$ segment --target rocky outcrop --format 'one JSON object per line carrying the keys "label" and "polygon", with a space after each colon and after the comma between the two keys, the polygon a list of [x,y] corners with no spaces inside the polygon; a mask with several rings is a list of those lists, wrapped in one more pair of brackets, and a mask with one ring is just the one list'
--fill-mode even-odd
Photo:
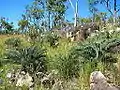
{"label": "rocky outcrop", "polygon": [[91,73],[90,78],[90,90],[120,90],[120,88],[119,88],[108,83],[106,77],[99,71],[95,71]]}
{"label": "rocky outcrop", "polygon": [[21,86],[19,87],[26,86],[30,88],[30,89],[33,88],[34,84],[33,79],[29,74],[24,72],[24,71],[20,72],[12,73],[11,72],[6,75],[6,76],[9,80],[9,83],[14,84],[17,86]]}
{"label": "rocky outcrop", "polygon": [[52,71],[50,72],[52,73],[46,74],[40,79],[41,85],[45,88],[50,88],[48,89],[52,88],[55,83],[55,76],[56,72],[54,70]]}
{"label": "rocky outcrop", "polygon": [[29,87],[33,86],[33,80],[31,76],[27,73],[28,74],[22,75],[17,79],[16,87],[17,86],[23,86],[24,85]]}

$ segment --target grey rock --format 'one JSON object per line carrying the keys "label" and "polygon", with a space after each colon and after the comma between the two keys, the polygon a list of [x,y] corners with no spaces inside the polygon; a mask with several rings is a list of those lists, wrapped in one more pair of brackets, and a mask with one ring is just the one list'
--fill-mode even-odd
{"label": "grey rock", "polygon": [[31,76],[27,73],[28,74],[19,76],[19,78],[17,80],[16,86],[23,86],[24,85],[30,87],[33,85],[33,80]]}
{"label": "grey rock", "polygon": [[55,82],[54,79],[53,75],[54,77],[54,72],[49,73],[51,74],[46,75],[41,79],[41,83],[43,86],[43,87],[47,88],[51,88]]}
{"label": "grey rock", "polygon": [[95,71],[91,73],[90,78],[90,90],[120,90],[119,88],[112,85],[108,83],[106,77],[99,71]]}
{"label": "grey rock", "polygon": [[1,78],[0,80],[0,84],[3,84],[3,80]]}

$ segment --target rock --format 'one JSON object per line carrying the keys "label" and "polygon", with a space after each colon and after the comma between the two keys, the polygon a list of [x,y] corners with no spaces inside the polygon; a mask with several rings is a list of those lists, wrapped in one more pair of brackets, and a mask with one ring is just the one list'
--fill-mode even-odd
{"label": "rock", "polygon": [[12,73],[9,73],[5,76],[10,79],[12,77]]}
{"label": "rock", "polygon": [[120,28],[117,28],[116,31],[119,32],[120,32]]}
{"label": "rock", "polygon": [[19,76],[19,78],[17,80],[16,86],[23,86],[24,85],[29,87],[33,86],[33,80],[31,76],[27,73],[28,74]]}
{"label": "rock", "polygon": [[0,84],[3,84],[3,80],[1,78],[0,80]]}
{"label": "rock", "polygon": [[107,82],[107,80],[105,76],[99,71],[95,71],[91,73],[90,78],[90,90],[120,90],[120,89],[114,86],[113,86]]}
{"label": "rock", "polygon": [[37,72],[36,74],[37,78],[41,79],[42,78],[46,75],[42,72]]}
{"label": "rock", "polygon": [[[64,80],[56,79],[55,83],[52,88],[51,90],[83,90],[83,89],[81,89],[79,85],[78,86],[79,80],[77,78],[73,78],[71,79],[66,81]],[[88,90],[89,89],[85,89],[84,90]]]}
{"label": "rock", "polygon": [[48,89],[52,88],[55,83],[55,75],[59,74],[58,73],[57,71],[53,70],[52,69],[51,73],[47,74],[48,75],[44,75],[44,76],[41,80],[41,85],[45,88],[50,88]]}
{"label": "rock", "polygon": [[26,73],[27,72],[21,71],[21,75],[25,75]]}
{"label": "rock", "polygon": [[51,86],[51,80],[50,82],[49,78],[45,77],[41,80],[41,82],[43,86],[43,87],[48,88],[52,87]]}
{"label": "rock", "polygon": [[109,33],[111,34],[116,30],[109,30]]}
{"label": "rock", "polygon": [[42,84],[44,88],[51,88],[55,82],[53,78],[53,74],[51,72],[50,74],[46,76],[41,79],[41,84]]}

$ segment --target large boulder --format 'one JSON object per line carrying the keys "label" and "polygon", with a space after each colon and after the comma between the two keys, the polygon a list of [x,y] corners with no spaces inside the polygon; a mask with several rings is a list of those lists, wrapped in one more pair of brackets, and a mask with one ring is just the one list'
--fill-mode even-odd
{"label": "large boulder", "polygon": [[120,90],[120,88],[119,88],[108,83],[106,77],[99,71],[95,71],[91,73],[90,78],[90,90]]}

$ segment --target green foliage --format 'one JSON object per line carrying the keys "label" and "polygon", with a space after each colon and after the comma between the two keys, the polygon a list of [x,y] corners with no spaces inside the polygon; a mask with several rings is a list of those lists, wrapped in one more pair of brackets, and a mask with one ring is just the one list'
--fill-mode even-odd
{"label": "green foliage", "polygon": [[40,34],[36,27],[34,26],[30,26],[29,28],[29,32],[27,34],[30,38],[32,42],[35,42],[40,35]]}
{"label": "green foliage", "polygon": [[60,77],[67,79],[72,79],[74,77],[78,77],[79,76],[80,66],[80,60],[75,58],[73,54],[69,53],[68,55],[61,55],[61,54],[57,57],[57,61],[56,59],[54,66],[55,65],[57,70],[58,70]]}
{"label": "green foliage", "polygon": [[46,72],[47,70],[47,64],[46,66],[47,62],[46,56],[45,52],[46,51],[42,49],[37,47],[38,46],[29,46],[31,47],[22,48],[18,50],[13,50],[13,49],[8,51],[6,54],[7,58],[12,61],[12,62],[17,63],[22,65],[22,69],[25,71],[26,71],[31,74],[33,75],[34,74],[38,72]]}
{"label": "green foliage", "polygon": [[[68,0],[47,0],[47,10],[51,13],[53,25],[55,28],[61,27],[63,24],[64,19],[65,19],[64,15],[67,9],[66,4],[65,6],[65,2]],[[51,18],[50,16],[49,18]]]}
{"label": "green foliage", "polygon": [[25,20],[23,19],[19,21],[18,24],[20,30],[22,30],[22,32],[26,31],[27,28],[29,24],[28,20]]}
{"label": "green foliage", "polygon": [[96,41],[92,42],[85,42],[80,44],[76,47],[73,49],[73,53],[75,53],[76,57],[83,57],[84,59],[89,61],[94,60],[102,60],[104,62],[116,62],[116,60],[118,59],[114,58],[113,54],[114,56],[113,52],[118,53],[116,51],[112,51],[111,49],[119,45],[120,44],[120,40],[118,39],[103,39],[103,40],[95,42]]}
{"label": "green foliage", "polygon": [[49,32],[45,34],[45,38],[46,40],[45,41],[49,42],[50,46],[55,47],[57,47],[59,39],[60,38],[58,34],[54,32]]}
{"label": "green foliage", "polygon": [[79,19],[78,17],[78,22],[81,24],[90,23],[91,22],[91,18],[84,18],[80,17]]}
{"label": "green foliage", "polygon": [[0,26],[1,30],[5,31],[2,33],[8,34],[14,31],[13,26],[13,22],[9,23],[10,22],[7,22],[6,18],[2,17],[0,19]]}
{"label": "green foliage", "polygon": [[21,42],[22,42],[20,38],[10,38],[6,40],[5,43],[6,44],[8,48],[17,48],[21,46]]}

